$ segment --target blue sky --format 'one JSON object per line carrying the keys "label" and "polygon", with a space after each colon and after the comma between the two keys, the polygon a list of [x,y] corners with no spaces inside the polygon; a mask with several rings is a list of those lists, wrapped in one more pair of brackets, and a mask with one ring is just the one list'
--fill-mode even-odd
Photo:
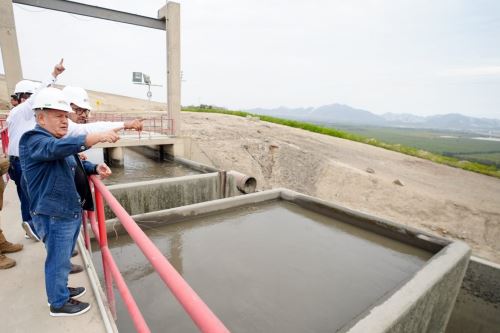
{"label": "blue sky", "polygon": [[[308,1],[260,0],[246,1],[210,0],[181,1],[182,65],[184,76],[182,99],[183,105],[204,103],[239,109],[258,107],[301,107],[340,103],[368,110],[378,114],[389,112],[429,115],[455,112],[478,117],[500,118],[500,1],[431,0],[326,0]],[[14,5],[24,75],[28,78],[41,79],[59,58],[64,57],[67,69],[59,81],[63,84],[81,85],[85,88],[145,98],[145,88],[131,84],[131,71],[142,71],[150,74],[153,82],[161,84],[164,88],[153,88],[153,99],[165,102],[166,66],[165,32],[18,5]],[[100,0],[83,2],[154,17],[165,1]]]}

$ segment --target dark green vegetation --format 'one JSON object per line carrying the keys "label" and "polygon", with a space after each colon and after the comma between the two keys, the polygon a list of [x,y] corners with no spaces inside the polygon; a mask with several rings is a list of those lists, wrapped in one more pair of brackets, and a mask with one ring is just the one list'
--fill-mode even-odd
{"label": "dark green vegetation", "polygon": [[[182,111],[219,113],[244,117],[250,116],[257,117],[264,121],[280,124],[322,134],[341,138],[364,143],[413,156],[422,158],[443,164],[500,178],[500,142],[485,141],[472,139],[474,135],[463,133],[459,136],[456,132],[442,131],[434,131],[418,129],[408,129],[343,126],[344,130],[335,129],[328,124],[319,125],[297,121],[277,118],[240,111],[233,111],[216,108],[185,107]],[[441,136],[455,136],[458,138],[447,138]]]}
{"label": "dark green vegetation", "polygon": [[487,165],[493,165],[500,169],[500,141],[492,141],[473,139],[481,136],[475,133],[438,130],[422,129],[400,128],[374,127],[366,127],[343,125],[319,124],[326,127],[334,126],[339,129],[347,131],[364,137],[373,138],[391,144],[399,144],[425,150],[434,153],[463,160],[481,163]]}

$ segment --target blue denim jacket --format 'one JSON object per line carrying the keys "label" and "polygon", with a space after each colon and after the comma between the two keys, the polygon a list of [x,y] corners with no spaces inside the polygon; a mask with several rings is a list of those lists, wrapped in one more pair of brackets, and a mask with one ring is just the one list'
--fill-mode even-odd
{"label": "blue denim jacket", "polygon": [[[27,185],[30,207],[30,214],[35,215],[40,214],[59,217],[73,217],[81,212],[81,201],[77,191],[74,178],[76,163],[74,155],[89,148],[85,146],[85,135],[73,136],[58,139],[38,125],[34,129],[25,133],[21,138],[19,147],[21,166]],[[95,173],[95,165],[83,160],[84,169],[87,174]]]}

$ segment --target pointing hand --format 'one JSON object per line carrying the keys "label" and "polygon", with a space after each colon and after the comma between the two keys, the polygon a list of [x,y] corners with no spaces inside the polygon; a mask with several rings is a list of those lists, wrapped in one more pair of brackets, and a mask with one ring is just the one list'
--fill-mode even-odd
{"label": "pointing hand", "polygon": [[138,118],[124,123],[124,128],[127,129],[133,129],[137,131],[142,131],[143,129],[143,124],[144,118]]}
{"label": "pointing hand", "polygon": [[55,78],[63,72],[64,72],[65,68],[63,64],[63,57],[60,62],[54,66],[53,75]]}

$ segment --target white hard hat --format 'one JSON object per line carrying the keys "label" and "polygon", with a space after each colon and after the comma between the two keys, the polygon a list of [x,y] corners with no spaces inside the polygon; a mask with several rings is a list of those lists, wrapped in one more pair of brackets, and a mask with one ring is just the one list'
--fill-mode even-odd
{"label": "white hard hat", "polygon": [[68,103],[72,103],[79,107],[84,109],[91,110],[91,107],[89,103],[89,98],[87,93],[83,88],[70,86],[67,86],[62,90],[65,96]]}
{"label": "white hard hat", "polygon": [[63,92],[59,89],[51,87],[41,89],[35,97],[33,108],[34,110],[41,109],[52,109],[64,111],[69,112],[73,112],[70,106],[66,100]]}
{"label": "white hard hat", "polygon": [[16,94],[23,93],[29,93],[33,94],[39,86],[39,83],[34,82],[29,80],[21,80],[16,84],[14,93]]}

